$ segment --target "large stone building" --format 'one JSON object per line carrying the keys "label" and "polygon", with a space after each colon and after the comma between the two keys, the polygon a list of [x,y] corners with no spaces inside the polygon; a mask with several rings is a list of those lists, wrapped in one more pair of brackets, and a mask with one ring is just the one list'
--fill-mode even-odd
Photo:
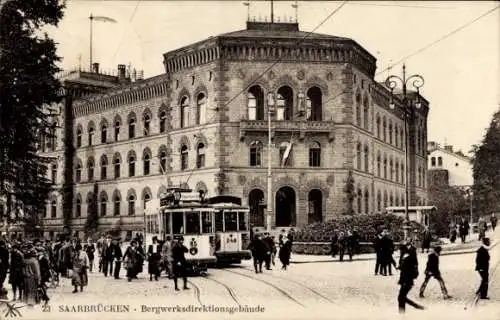
{"label": "large stone building", "polygon": [[456,187],[469,188],[473,185],[473,178],[472,159],[463,154],[461,151],[454,151],[452,145],[446,145],[442,146],[435,142],[428,142],[428,168],[429,172],[446,171],[447,180],[445,184]]}
{"label": "large stone building", "polygon": [[[297,23],[270,23],[248,22],[246,30],[219,35],[164,54],[165,74],[136,82],[128,80],[122,65],[117,77],[78,72],[65,82],[67,96],[59,124],[58,141],[53,143],[51,154],[60,157],[50,172],[58,187],[48,203],[44,229],[49,236],[62,231],[62,225],[82,233],[88,212],[98,211],[100,228],[104,230],[119,227],[127,236],[143,227],[144,202],[160,197],[167,187],[181,185],[207,192],[208,196],[227,194],[238,196],[251,207],[251,223],[256,226],[265,224],[263,204],[267,201],[268,113],[269,93],[274,101],[271,150],[272,172],[273,226],[302,226],[312,222],[325,220],[345,213],[347,205],[345,192],[348,173],[353,173],[355,198],[352,204],[356,213],[382,212],[386,206],[404,205],[404,116],[400,108],[390,109],[391,93],[384,85],[375,81],[376,59],[352,39],[300,32]],[[426,203],[427,124],[428,102],[422,98],[422,105],[409,120],[410,154],[410,205],[421,205]],[[290,141],[293,145],[286,161],[282,159]],[[397,94],[393,100],[399,108],[402,100]]]}

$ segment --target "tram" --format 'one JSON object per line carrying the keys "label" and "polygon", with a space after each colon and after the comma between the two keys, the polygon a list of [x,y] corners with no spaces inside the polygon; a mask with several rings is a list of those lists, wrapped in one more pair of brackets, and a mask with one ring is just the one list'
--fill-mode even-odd
{"label": "tram", "polygon": [[249,230],[248,223],[249,209],[241,206],[241,199],[229,196],[221,196],[205,199],[203,193],[193,193],[191,189],[175,188],[168,188],[167,196],[161,199],[157,217],[160,239],[164,241],[168,235],[173,239],[177,236],[183,236],[185,245],[189,251],[185,258],[194,272],[204,272],[210,266],[219,263],[240,263],[242,259],[250,259],[251,253],[247,249],[249,242]]}

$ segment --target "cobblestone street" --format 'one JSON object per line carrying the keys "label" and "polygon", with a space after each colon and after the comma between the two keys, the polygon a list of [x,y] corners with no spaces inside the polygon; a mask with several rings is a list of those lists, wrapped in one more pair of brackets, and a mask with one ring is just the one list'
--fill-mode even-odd
{"label": "cobblestone street", "polygon": [[[175,314],[176,318],[193,318],[194,307],[205,307],[230,308],[247,311],[251,308],[257,312],[233,312],[232,318],[290,319],[321,318],[332,318],[333,313],[344,319],[394,319],[399,317],[396,304],[398,274],[387,276],[373,276],[374,260],[364,260],[341,263],[337,261],[293,264],[286,272],[280,269],[277,259],[275,269],[256,275],[249,260],[242,265],[226,269],[209,269],[209,276],[189,278],[190,290],[175,292],[172,280],[165,278],[151,282],[144,272],[139,279],[129,283],[124,279],[116,280],[94,272],[90,276],[89,285],[83,293],[73,294],[69,279],[64,279],[60,287],[50,291],[51,303],[45,311],[50,313],[52,319],[82,319],[82,312],[62,312],[67,311],[77,311],[78,306],[101,305],[125,305],[130,309],[127,313],[99,313],[99,319],[160,319],[173,310],[157,310],[152,307],[182,306],[187,308],[191,305],[192,311]],[[500,255],[500,245],[491,249],[490,293],[491,301],[480,300],[477,308],[471,308],[475,290],[479,283],[479,277],[474,270],[475,253],[448,255],[441,257],[441,270],[449,291],[454,298],[443,302],[437,281],[431,280],[426,290],[426,298],[418,299],[418,289],[422,282],[427,255],[419,254],[420,275],[409,296],[425,306],[426,311],[419,311],[409,308],[405,318],[441,318],[445,314],[455,319],[498,319],[498,307],[500,303],[500,274],[495,268]],[[196,318],[217,318],[230,316],[228,311],[207,310],[196,312]],[[37,319],[41,316],[41,306],[31,311],[22,314]],[[257,306],[263,307],[263,312],[258,312]],[[88,317],[94,317],[95,313],[88,313]]]}

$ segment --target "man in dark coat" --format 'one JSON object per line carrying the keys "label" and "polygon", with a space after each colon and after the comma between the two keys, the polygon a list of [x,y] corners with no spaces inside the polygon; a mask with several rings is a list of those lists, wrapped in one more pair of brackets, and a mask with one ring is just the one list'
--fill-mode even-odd
{"label": "man in dark coat", "polygon": [[7,273],[9,269],[9,251],[6,246],[6,244],[4,240],[0,240],[0,288],[1,292],[6,291],[3,286],[6,278],[7,277]]}
{"label": "man in dark coat", "polygon": [[181,235],[177,240],[176,244],[173,246],[172,251],[173,264],[174,274],[174,280],[175,290],[179,292],[178,284],[177,280],[179,276],[183,278],[183,289],[185,290],[189,289],[187,286],[187,274],[188,268],[187,261],[185,257],[185,253],[189,251],[187,247],[183,245],[184,239]]}
{"label": "man in dark coat", "polygon": [[376,255],[375,274],[376,276],[377,274],[378,276],[379,270],[382,275],[382,252],[381,247],[382,237],[382,233],[378,233],[375,237],[373,241],[373,247],[375,251]]}
{"label": "man in dark coat", "polygon": [[106,278],[109,273],[110,277],[113,273],[113,261],[114,257],[113,254],[114,249],[113,251],[111,236],[108,236],[104,242],[102,247],[103,263],[103,273]]}
{"label": "man in dark coat", "polygon": [[252,253],[255,271],[257,273],[262,273],[262,265],[265,259],[266,254],[267,252],[267,248],[263,241],[261,236],[260,234],[256,234],[252,240],[248,248]]}
{"label": "man in dark coat", "polygon": [[[110,263],[112,264],[114,258],[114,274],[113,272],[114,279],[120,279],[119,275],[120,273],[121,267],[121,263],[123,256],[122,250],[120,244],[121,238],[117,238],[112,241],[112,242],[110,246],[111,253],[112,255],[112,259]],[[112,269],[111,267],[110,274],[111,276]]]}
{"label": "man in dark coat", "polygon": [[462,218],[460,223],[459,226],[459,231],[462,243],[465,243],[466,238],[469,232],[469,225],[468,221],[464,218]]}
{"label": "man in dark coat", "polygon": [[433,277],[439,282],[444,299],[449,299],[452,297],[448,293],[446,288],[445,283],[441,275],[439,267],[439,257],[441,250],[441,246],[434,247],[436,248],[431,249],[431,253],[428,255],[428,259],[425,271],[426,276],[424,281],[421,286],[420,291],[420,295],[419,293],[420,298],[424,298],[424,292],[427,285],[431,277]]}
{"label": "man in dark coat", "polygon": [[497,223],[497,219],[494,213],[492,213],[490,220],[493,232],[495,230]]}
{"label": "man in dark coat", "polygon": [[429,252],[431,243],[432,237],[430,230],[426,227],[422,235],[422,243],[421,247],[422,253],[424,253],[424,249],[427,253]]}
{"label": "man in dark coat", "polygon": [[481,278],[481,282],[476,294],[480,296],[480,299],[489,299],[488,294],[489,269],[490,256],[488,250],[490,243],[490,238],[483,238],[483,245],[477,250],[476,259],[476,267],[475,269],[479,274]]}
{"label": "man in dark coat", "polygon": [[155,235],[152,239],[153,243],[152,244],[148,246],[148,254],[147,252],[148,260],[148,272],[150,276],[150,281],[152,281],[154,275],[155,280],[158,281],[160,273],[160,264],[162,245],[158,243],[158,239]]}
{"label": "man in dark coat", "polygon": [[400,286],[398,297],[398,305],[400,313],[404,313],[406,309],[406,303],[414,307],[414,308],[423,310],[424,307],[416,303],[408,298],[407,296],[414,284],[414,280],[418,277],[418,261],[416,253],[416,249],[412,246],[410,242],[406,241],[402,245],[401,252],[402,256],[400,259],[400,278],[398,283]]}
{"label": "man in dark coat", "polygon": [[392,275],[392,265],[395,266],[395,262],[392,256],[394,252],[394,244],[387,231],[388,230],[383,230],[382,237],[380,241],[381,251],[381,268],[380,273],[385,276],[389,273],[389,275]]}
{"label": "man in dark coat", "polygon": [[269,234],[266,234],[265,239],[264,237],[263,241],[266,247],[266,252],[264,258],[266,270],[272,270],[271,267],[271,260],[273,251],[277,249],[276,248],[274,242],[274,241]]}

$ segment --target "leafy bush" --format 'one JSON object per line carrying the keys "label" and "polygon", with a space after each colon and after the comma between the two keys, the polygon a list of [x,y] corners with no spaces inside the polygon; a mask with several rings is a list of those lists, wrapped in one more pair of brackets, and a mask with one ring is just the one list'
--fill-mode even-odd
{"label": "leafy bush", "polygon": [[[294,237],[294,242],[330,242],[336,232],[351,230],[358,232],[360,242],[371,242],[378,232],[387,229],[390,234],[392,239],[396,242],[400,241],[404,238],[403,229],[404,219],[395,215],[387,214],[371,214],[365,215],[341,216],[325,222],[311,224],[306,226],[300,230],[295,232]],[[410,231],[414,233],[415,229],[419,235],[423,230],[423,226],[411,220],[410,225]]]}

